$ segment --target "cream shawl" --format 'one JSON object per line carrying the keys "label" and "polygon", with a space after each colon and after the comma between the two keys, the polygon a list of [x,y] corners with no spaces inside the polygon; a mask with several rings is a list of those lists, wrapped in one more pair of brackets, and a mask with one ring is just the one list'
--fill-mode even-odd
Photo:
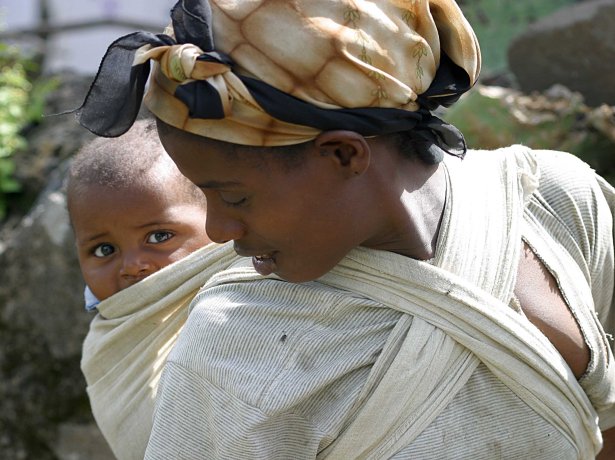
{"label": "cream shawl", "polygon": [[[598,417],[589,399],[558,352],[543,334],[508,305],[512,295],[522,236],[524,210],[538,179],[533,156],[529,150],[517,147],[517,154],[504,157],[499,173],[488,163],[500,161],[496,152],[468,157],[466,167],[473,175],[451,174],[451,212],[445,216],[438,253],[433,265],[414,260],[401,260],[398,256],[359,249],[350,254],[342,264],[322,280],[328,284],[365,295],[414,318],[402,347],[376,387],[365,398],[352,421],[338,439],[322,453],[321,458],[388,458],[413,441],[452,399],[481,360],[508,387],[547,421],[558,429],[577,449],[579,458],[593,458],[601,447]],[[610,367],[611,388],[607,403],[613,403],[613,374]],[[376,366],[372,375],[380,373]]]}
{"label": "cream shawl", "polygon": [[[528,226],[527,214],[538,180],[534,155],[527,149],[518,147],[504,152],[485,152],[469,155],[462,165],[453,159],[445,160],[450,174],[448,201],[435,260],[430,264],[379,251],[356,248],[326,276],[308,286],[314,291],[335,289],[370,298],[388,307],[405,313],[373,367],[347,423],[337,439],[319,455],[323,458],[388,458],[412,442],[433,421],[469,379],[479,362],[483,362],[492,373],[575,446],[579,458],[592,458],[601,446],[597,411],[613,405],[613,368],[602,363],[604,387],[590,399],[555,348],[535,327],[507,305],[514,286],[522,237]],[[108,320],[96,319],[85,345],[83,367],[94,412],[103,431],[119,458],[142,458],[149,431],[160,368],[186,317],[185,308],[196,289],[204,284],[199,297],[205,299],[210,287],[261,280],[248,261],[233,261],[232,250],[225,246],[193,255],[202,258],[201,267],[208,266],[204,274],[195,266],[190,268],[199,278],[189,286],[182,283],[164,292],[186,302],[180,307],[144,309],[141,316],[137,305],[121,310],[101,308]],[[292,290],[285,288],[286,297],[278,299],[273,289],[265,301],[292,306]],[[151,440],[147,458],[166,458]],[[399,335],[406,336],[399,352],[390,346]],[[174,395],[172,377],[160,389]],[[163,271],[143,281],[153,287]],[[164,424],[166,407],[159,407],[158,421]],[[152,304],[159,294],[152,292],[149,299]],[[603,360],[613,360],[608,348]],[[122,297],[133,297],[129,289]],[[181,432],[186,439],[192,434]]]}
{"label": "cream shawl", "polygon": [[83,346],[81,367],[87,383],[87,390],[95,419],[112,450],[118,459],[142,459],[150,433],[156,392],[163,365],[188,315],[189,305],[197,291],[215,273],[225,269],[236,256],[231,245],[219,246],[212,243],[176,263],[166,267],[140,282],[99,303],[99,313],[93,320]]}
{"label": "cream shawl", "polygon": [[[591,366],[598,366],[602,381],[597,384],[591,401],[558,352],[542,333],[508,306],[512,294],[522,237],[543,251],[553,251],[554,243],[545,245],[537,235],[537,218],[527,209],[539,179],[532,151],[516,146],[516,154],[505,156],[499,174],[488,164],[499,156],[497,152],[484,152],[479,156],[468,156],[465,166],[474,174],[458,176],[451,173],[451,208],[444,222],[437,256],[433,265],[414,260],[403,260],[392,254],[375,254],[371,251],[357,249],[322,281],[330,285],[365,295],[414,318],[401,349],[388,369],[380,371],[375,365],[372,377],[380,380],[376,388],[364,390],[365,399],[354,418],[337,440],[322,453],[321,458],[388,458],[413,441],[451,400],[473,371],[480,360],[511,390],[558,430],[577,448],[578,458],[594,458],[602,444],[596,409],[608,408],[613,405],[615,380],[610,347]],[[569,290],[563,290],[569,301],[582,302],[583,309],[574,314],[585,315],[602,343],[604,334],[595,314],[591,291],[581,290],[584,298],[573,298]],[[565,260],[567,270],[558,281],[568,286],[584,284],[573,259]],[[615,202],[612,188],[606,191],[601,183],[612,208]]]}
{"label": "cream shawl", "polygon": [[[470,155],[463,161],[466,174],[456,171],[462,164],[454,159],[446,159],[450,174],[449,204],[443,220],[436,258],[433,264],[406,258],[390,253],[357,248],[319,282],[325,285],[367,297],[406,314],[400,321],[391,335],[407,334],[399,352],[386,346],[374,366],[346,427],[335,441],[319,454],[319,458],[344,459],[353,458],[388,459],[405,446],[411,444],[448,404],[469,379],[479,362],[485,363],[489,370],[576,447],[578,458],[593,458],[602,445],[597,413],[592,404],[605,408],[613,403],[614,374],[611,365],[606,379],[609,388],[597,402],[590,400],[557,350],[539,330],[509,306],[513,291],[521,246],[525,208],[539,180],[534,156],[529,149],[518,146],[512,149]],[[243,272],[237,265],[229,272],[216,275],[209,286],[259,278],[246,263]],[[608,361],[613,358],[607,349]]]}

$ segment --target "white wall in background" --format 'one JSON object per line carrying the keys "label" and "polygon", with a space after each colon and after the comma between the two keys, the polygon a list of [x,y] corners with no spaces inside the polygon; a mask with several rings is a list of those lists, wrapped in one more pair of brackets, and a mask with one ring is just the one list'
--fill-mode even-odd
{"label": "white wall in background", "polygon": [[[176,0],[49,0],[49,12],[50,24],[59,26],[103,19],[123,20],[152,26],[161,32],[169,22],[169,11]],[[132,32],[137,29],[114,26],[102,26],[89,29],[73,30],[59,33],[50,39],[46,64],[46,71],[56,71],[66,69],[74,70],[83,73],[94,73],[109,44],[119,37]],[[8,32],[36,27],[39,21],[38,0],[0,0],[0,30]]]}

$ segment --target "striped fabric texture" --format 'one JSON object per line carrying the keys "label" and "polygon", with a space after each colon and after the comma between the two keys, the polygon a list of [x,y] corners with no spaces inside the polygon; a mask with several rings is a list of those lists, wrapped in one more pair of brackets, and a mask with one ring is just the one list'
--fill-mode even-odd
{"label": "striped fabric texture", "polygon": [[[155,415],[146,455],[147,459],[248,458],[475,458],[592,459],[601,446],[600,430],[615,425],[615,380],[610,343],[605,332],[613,332],[613,219],[615,192],[586,165],[568,154],[515,147],[493,152],[470,152],[464,161],[446,159],[450,182],[445,219],[433,265],[388,253],[357,248],[333,271],[318,281],[295,285],[272,278],[260,279],[245,260],[234,263],[230,268],[212,276],[194,300],[188,320],[168,358],[158,389]],[[516,310],[508,308],[522,239],[532,248],[555,277],[592,353],[588,369],[578,382],[550,342]],[[463,193],[460,183],[473,184],[473,195]],[[501,211],[494,207],[499,201],[505,205]]]}

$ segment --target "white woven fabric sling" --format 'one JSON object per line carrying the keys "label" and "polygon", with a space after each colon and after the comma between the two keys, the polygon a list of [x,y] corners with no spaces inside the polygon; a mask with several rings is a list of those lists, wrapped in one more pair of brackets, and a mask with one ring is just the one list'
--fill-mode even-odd
{"label": "white woven fabric sling", "polygon": [[220,246],[212,244],[153,274],[144,280],[120,292],[99,304],[99,314],[93,320],[84,343],[81,367],[87,382],[87,390],[95,419],[112,450],[118,459],[142,459],[150,434],[158,382],[167,356],[176,340],[188,316],[190,303],[198,291],[212,275],[224,269],[237,257],[231,245]]}

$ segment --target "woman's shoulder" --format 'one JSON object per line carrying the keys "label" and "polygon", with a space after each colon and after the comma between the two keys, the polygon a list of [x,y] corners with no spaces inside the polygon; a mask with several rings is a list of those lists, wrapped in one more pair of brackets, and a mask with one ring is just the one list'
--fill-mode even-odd
{"label": "woman's shoulder", "polygon": [[532,175],[537,183],[537,191],[553,206],[562,206],[567,207],[573,202],[580,204],[586,201],[586,205],[596,198],[596,194],[602,194],[595,171],[585,162],[573,154],[561,151],[544,149],[534,149],[521,145],[513,145],[507,147],[491,150],[469,150],[467,159],[471,161],[485,161],[502,162],[513,159],[520,174]]}
{"label": "woman's shoulder", "polygon": [[538,187],[532,195],[528,212],[545,225],[546,229],[560,241],[564,238],[575,242],[590,267],[603,260],[605,254],[612,250],[613,240],[613,207],[615,199],[612,188],[584,161],[570,153],[548,150],[533,150],[532,154],[536,161],[538,177]]}

